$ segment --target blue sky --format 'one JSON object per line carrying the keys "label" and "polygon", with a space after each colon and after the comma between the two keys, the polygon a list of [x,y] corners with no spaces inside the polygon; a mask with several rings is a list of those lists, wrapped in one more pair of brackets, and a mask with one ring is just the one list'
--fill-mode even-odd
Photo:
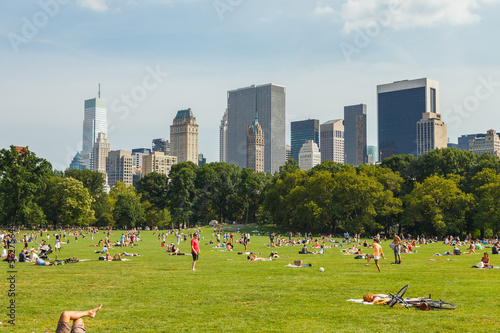
{"label": "blue sky", "polygon": [[[0,5],[0,108],[3,116],[0,125],[0,147],[27,145],[40,156],[46,158],[58,169],[65,169],[81,145],[84,99],[96,97],[98,83],[102,84],[102,97],[107,99],[110,125],[109,139],[113,150],[150,147],[152,138],[169,138],[169,128],[177,110],[191,107],[200,126],[200,150],[210,162],[218,160],[218,125],[226,107],[226,91],[255,84],[276,83],[287,87],[287,122],[315,117],[322,122],[343,117],[344,105],[364,103],[368,106],[368,143],[376,146],[376,85],[406,79],[428,77],[440,81],[440,108],[452,142],[456,142],[459,135],[486,131],[491,128],[499,130],[497,112],[500,101],[499,43],[495,39],[500,29],[497,20],[500,8],[500,0],[334,0],[328,1],[278,0],[41,0],[37,1],[3,1]],[[124,96],[136,96],[128,105]],[[158,72],[156,81],[149,77],[151,72]]]}

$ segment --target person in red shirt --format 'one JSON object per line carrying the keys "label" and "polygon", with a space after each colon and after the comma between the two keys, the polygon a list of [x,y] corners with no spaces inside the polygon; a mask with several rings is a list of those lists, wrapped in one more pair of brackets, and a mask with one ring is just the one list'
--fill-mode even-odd
{"label": "person in red shirt", "polygon": [[196,233],[194,233],[193,238],[191,241],[191,253],[193,258],[192,269],[193,270],[195,270],[196,261],[198,260],[200,251],[198,238],[198,234]]}

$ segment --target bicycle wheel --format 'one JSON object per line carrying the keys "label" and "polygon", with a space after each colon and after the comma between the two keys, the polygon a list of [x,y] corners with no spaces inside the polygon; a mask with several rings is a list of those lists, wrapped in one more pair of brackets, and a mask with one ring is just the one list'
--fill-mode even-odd
{"label": "bicycle wheel", "polygon": [[440,309],[452,310],[456,309],[457,306],[453,304],[442,301],[443,300],[437,301],[430,300],[425,302],[431,307],[429,308]]}
{"label": "bicycle wheel", "polygon": [[395,296],[398,297],[403,298],[404,294],[405,294],[409,287],[409,285],[404,286]]}

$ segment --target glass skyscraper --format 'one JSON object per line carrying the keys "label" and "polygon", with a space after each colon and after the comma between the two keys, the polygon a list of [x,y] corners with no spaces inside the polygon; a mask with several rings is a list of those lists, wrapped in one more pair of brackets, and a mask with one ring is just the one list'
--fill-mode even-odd
{"label": "glass skyscraper", "polygon": [[345,162],[346,164],[355,165],[355,166],[364,164],[368,162],[367,155],[367,133],[366,114],[367,108],[365,104],[358,104],[360,105],[344,106],[344,140]]}
{"label": "glass skyscraper", "polygon": [[291,122],[291,156],[298,164],[298,159],[300,150],[305,142],[309,140],[313,140],[319,148],[320,144],[320,131],[319,120],[315,119],[309,119],[307,120]]}
{"label": "glass skyscraper", "polygon": [[107,102],[105,99],[97,98],[92,98],[94,99],[85,100],[84,105],[83,137],[82,151],[81,154],[86,163],[88,168],[94,169],[94,147],[99,133],[103,133],[107,134]]}
{"label": "glass skyscraper", "polygon": [[252,124],[254,120],[256,111],[258,112],[258,121],[262,128],[265,134],[264,170],[273,173],[278,170],[285,162],[286,107],[286,87],[273,84],[266,84],[257,86],[253,85],[249,87],[233,90],[228,92],[227,122],[227,162],[235,164],[243,168],[247,167],[247,134],[248,126]]}
{"label": "glass skyscraper", "polygon": [[397,154],[412,154],[417,156],[417,122],[422,118],[422,114],[428,112],[439,113],[439,85],[438,81],[427,78],[412,80],[406,80],[377,86],[378,108],[378,141],[380,156],[381,160]]}

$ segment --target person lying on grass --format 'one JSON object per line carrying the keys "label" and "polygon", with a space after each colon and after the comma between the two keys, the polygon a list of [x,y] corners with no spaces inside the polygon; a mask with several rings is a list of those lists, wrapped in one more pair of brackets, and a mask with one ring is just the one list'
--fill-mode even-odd
{"label": "person lying on grass", "polygon": [[[66,311],[62,312],[57,326],[56,333],[85,333],[86,329],[82,318],[85,317],[94,318],[96,314],[101,308],[103,304],[101,304],[96,308],[85,311]],[[73,321],[73,325],[74,326],[70,327],[70,321]]]}
{"label": "person lying on grass", "polygon": [[46,262],[38,257],[35,261],[33,265],[44,266],[50,266],[54,265],[54,263],[48,262]]}
{"label": "person lying on grass", "polygon": [[[363,296],[363,301],[367,303],[371,303],[377,305],[384,305],[388,303],[391,299],[391,296],[383,294],[374,294],[368,293],[364,295]],[[428,303],[423,302],[420,304],[414,306],[417,307],[421,309],[422,310],[428,310],[429,308],[427,304]],[[421,301],[421,299],[417,298],[404,298],[405,301]]]}
{"label": "person lying on grass", "polygon": [[106,254],[106,260],[109,261],[122,261],[121,255],[119,253],[115,254],[116,255],[114,257],[111,257],[108,251]]}
{"label": "person lying on grass", "polygon": [[273,259],[269,258],[262,258],[258,257],[255,255],[250,255],[247,257],[248,261],[270,261]]}

